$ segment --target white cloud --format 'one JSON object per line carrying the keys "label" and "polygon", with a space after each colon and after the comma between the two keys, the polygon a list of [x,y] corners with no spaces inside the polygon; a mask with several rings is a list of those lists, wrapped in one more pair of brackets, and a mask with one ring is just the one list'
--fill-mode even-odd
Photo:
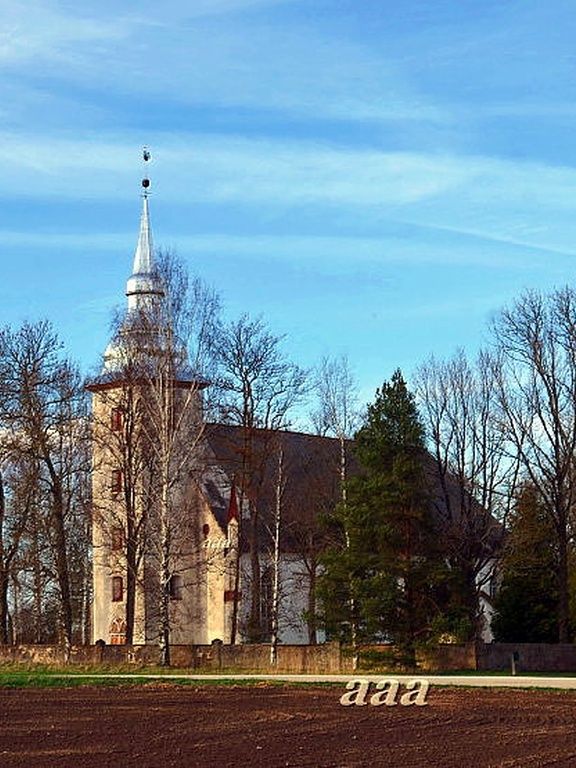
{"label": "white cloud", "polygon": [[96,18],[88,18],[60,11],[57,3],[10,0],[0,7],[0,64],[21,66],[25,62],[33,62],[37,65],[39,60],[57,62],[60,66],[65,60],[69,63],[76,59],[86,44],[96,45],[104,41],[108,43],[121,40],[126,33],[122,26],[112,21],[107,21],[100,16]]}
{"label": "white cloud", "polygon": [[[494,247],[488,251],[483,243],[469,244],[464,254],[461,245],[448,238],[442,243],[429,243],[425,230],[400,237],[383,232],[381,237],[340,237],[322,236],[312,237],[279,235],[275,236],[235,236],[218,234],[194,236],[182,233],[173,235],[172,240],[176,243],[179,252],[195,256],[214,258],[230,256],[254,262],[263,261],[270,263],[278,262],[306,271],[339,274],[345,274],[381,265],[422,265],[431,264],[451,266],[473,265],[490,267],[496,269],[513,265],[517,259],[517,249],[508,254],[503,247]],[[498,242],[500,246],[509,244]]]}
{"label": "white cloud", "polygon": [[127,94],[148,100],[153,109],[155,99],[193,106],[243,107],[286,112],[309,119],[333,119],[353,121],[422,121],[442,124],[451,122],[451,115],[419,92],[391,59],[357,41],[319,31],[303,19],[289,23],[251,13],[265,6],[283,4],[280,0],[201,0],[195,3],[141,4],[129,14],[121,8],[99,6],[97,11],[80,8],[71,13],[52,1],[30,6],[13,0],[0,16],[5,31],[0,40],[0,65],[17,76],[38,76],[38,66],[63,87],[73,85],[80,96],[89,84],[92,99]]}
{"label": "white cloud", "polygon": [[[190,199],[215,203],[234,202],[245,204],[265,203],[270,206],[318,204],[362,206],[403,205],[444,194],[472,183],[478,184],[490,168],[465,158],[438,157],[412,153],[390,153],[316,144],[312,142],[292,142],[221,137],[193,136],[185,139],[166,137],[158,152],[159,161],[153,173],[164,199]],[[36,197],[93,198],[132,197],[134,186],[130,178],[136,174],[135,149],[125,140],[112,138],[108,141],[92,137],[85,140],[57,139],[0,133],[0,157],[6,182],[4,191]]]}
{"label": "white cloud", "polygon": [[[443,205],[451,198],[448,214],[459,206],[469,207],[472,214],[480,204],[486,207],[486,211],[539,210],[572,211],[576,205],[572,193],[576,183],[576,172],[574,168],[477,156],[381,151],[371,148],[351,148],[345,145],[272,139],[248,139],[223,135],[166,135],[158,136],[158,146],[153,148],[152,177],[164,200],[196,200],[200,202],[281,205],[309,204],[353,206],[389,206],[401,218],[398,210],[436,201]],[[141,171],[136,159],[138,150],[124,135],[88,136],[83,139],[17,134],[3,131],[0,135],[0,155],[4,176],[3,193],[72,198],[131,198],[134,193],[133,180]]]}
{"label": "white cloud", "polygon": [[[166,0],[161,4],[154,2],[140,2],[128,10],[117,3],[99,2],[97,8],[82,5],[68,6],[57,0],[5,0],[0,7],[0,63],[14,64],[41,59],[57,61],[74,57],[82,58],[89,53],[96,55],[102,53],[101,45],[111,46],[127,40],[136,42],[135,38],[147,28],[165,28],[195,19],[232,14],[251,9],[290,2],[290,0],[196,0],[192,3],[179,0]],[[95,46],[89,52],[84,49],[87,44]],[[122,49],[118,47],[116,53]]]}

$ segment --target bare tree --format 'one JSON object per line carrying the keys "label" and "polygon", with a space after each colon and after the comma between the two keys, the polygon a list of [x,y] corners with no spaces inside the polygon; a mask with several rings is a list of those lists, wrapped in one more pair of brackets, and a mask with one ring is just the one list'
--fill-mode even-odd
{"label": "bare tree", "polygon": [[[260,524],[259,498],[267,469],[268,448],[277,430],[284,429],[289,425],[288,417],[292,408],[302,400],[307,390],[307,372],[285,359],[281,349],[281,338],[270,333],[260,318],[252,321],[246,313],[236,321],[222,328],[217,340],[216,352],[220,370],[221,416],[223,421],[241,426],[242,430],[241,466],[239,482],[241,497],[241,509],[247,501],[248,515],[247,521],[241,520],[241,528],[246,521],[249,530],[239,532],[248,541],[250,553],[250,615],[248,621],[248,637],[254,641],[262,636],[261,607],[261,575],[259,534]],[[233,643],[238,629],[234,625],[232,629]],[[237,606],[232,615],[237,616]],[[269,440],[263,439],[267,433]]]}
{"label": "bare tree", "polygon": [[494,567],[502,541],[503,527],[512,498],[518,471],[518,462],[510,457],[509,444],[501,428],[500,411],[493,375],[495,364],[487,353],[480,353],[474,366],[469,363],[463,352],[459,351],[448,361],[430,360],[419,368],[415,377],[416,390],[424,420],[433,461],[428,471],[430,491],[451,567],[457,578],[456,588],[462,592],[461,600],[466,613],[471,638],[479,636],[486,619],[481,612],[481,595],[494,576]]}
{"label": "bare tree", "polygon": [[30,504],[26,503],[21,504],[15,503],[5,491],[4,471],[0,475],[0,644],[8,644],[11,640],[11,635],[9,623],[9,600],[8,600],[10,581],[14,574],[13,567],[20,549],[21,542],[30,514]]}
{"label": "bare tree", "polygon": [[[120,525],[125,537],[123,548],[126,579],[126,642],[133,642],[138,582],[143,584],[148,618],[155,612],[162,664],[169,664],[172,621],[170,606],[172,580],[191,558],[194,547],[191,537],[189,516],[184,509],[186,489],[195,482],[198,452],[204,429],[202,397],[206,382],[198,369],[206,362],[210,336],[218,308],[218,298],[198,280],[190,282],[183,266],[173,253],[161,254],[158,269],[136,277],[141,285],[137,300],[119,320],[103,376],[89,387],[99,394],[95,412],[102,414],[95,434],[102,449],[98,455],[117,473],[118,487],[114,503],[104,503],[100,528]],[[155,585],[143,577],[143,570],[155,573]]]}
{"label": "bare tree", "polygon": [[[26,512],[27,521],[22,534],[19,552],[15,555],[11,584],[12,631],[14,642],[21,643],[26,642],[39,644],[58,641],[58,626],[57,609],[58,601],[48,533],[46,529],[46,495],[41,487],[38,462],[30,461],[23,457],[19,465],[9,467],[6,473],[12,511]],[[14,476],[17,482],[12,482]]]}
{"label": "bare tree", "polygon": [[273,571],[271,608],[270,612],[271,620],[270,661],[272,666],[277,664],[277,650],[279,639],[279,623],[281,580],[281,563],[280,544],[283,498],[285,488],[284,465],[284,454],[281,446],[278,451],[277,474],[275,489],[274,522],[271,534],[273,545],[272,567]]}
{"label": "bare tree", "polygon": [[[317,434],[334,436],[338,441],[339,452],[340,504],[345,505],[347,497],[347,483],[349,467],[350,443],[360,423],[357,386],[347,357],[343,355],[338,358],[332,359],[324,356],[317,369],[315,379],[315,390],[318,401],[318,408],[310,415]],[[310,642],[316,643],[316,587],[321,549],[326,543],[326,530],[321,537],[313,529],[308,531],[305,562],[307,563],[310,577],[310,589],[307,614],[310,628]],[[325,472],[330,470],[324,466]]]}
{"label": "bare tree", "polygon": [[289,531],[291,544],[298,557],[301,576],[295,586],[301,593],[306,595],[306,605],[304,614],[308,635],[308,644],[315,645],[318,641],[317,582],[320,569],[320,558],[331,538],[325,522],[332,517],[336,505],[341,502],[342,492],[340,480],[340,448],[324,438],[316,438],[309,452],[302,458],[288,468],[290,479],[294,478],[289,487],[293,491],[290,495],[291,507],[289,511],[292,524]]}
{"label": "bare tree", "polygon": [[357,403],[358,398],[357,387],[346,356],[335,359],[323,358],[317,370],[315,381],[315,388],[319,403],[318,409],[312,414],[312,420],[318,434],[325,435],[332,435],[338,439],[340,446],[340,473],[342,488],[342,500],[345,501],[345,487],[347,475],[347,458],[346,441],[351,440],[360,422],[360,415]]}
{"label": "bare tree", "polygon": [[538,492],[555,531],[558,556],[559,608],[558,623],[559,642],[568,642],[570,637],[569,606],[570,599],[569,576],[569,555],[573,532],[576,497],[576,294],[570,287],[547,295],[528,291],[494,320],[494,334],[501,356],[501,364],[494,374],[507,433],[521,461],[524,474]]}
{"label": "bare tree", "polygon": [[[71,646],[75,621],[75,593],[78,588],[71,575],[70,566],[72,536],[83,535],[84,527],[75,523],[88,512],[82,490],[89,470],[86,434],[86,406],[81,379],[76,368],[60,356],[61,345],[47,321],[34,324],[26,323],[16,331],[6,327],[0,331],[0,379],[2,383],[0,402],[0,416],[12,455],[37,467],[38,495],[43,500],[44,532],[48,539],[58,590],[60,609],[60,639],[68,653]],[[79,545],[86,553],[87,541]]]}

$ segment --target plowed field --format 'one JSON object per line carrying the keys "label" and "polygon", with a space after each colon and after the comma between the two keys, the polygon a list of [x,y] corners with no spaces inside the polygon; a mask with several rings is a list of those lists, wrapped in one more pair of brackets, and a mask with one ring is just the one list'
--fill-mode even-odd
{"label": "plowed field", "polygon": [[437,766],[457,768],[576,766],[576,692],[537,690],[430,688],[427,706],[342,707],[339,702],[345,687],[254,686],[177,686],[158,683],[138,686],[0,690],[0,767],[113,768],[217,767],[254,766],[262,767],[307,766],[314,768]]}

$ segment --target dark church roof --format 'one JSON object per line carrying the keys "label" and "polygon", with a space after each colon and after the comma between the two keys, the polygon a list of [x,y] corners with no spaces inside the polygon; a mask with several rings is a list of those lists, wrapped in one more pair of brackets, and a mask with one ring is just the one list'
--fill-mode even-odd
{"label": "dark church roof", "polygon": [[[259,537],[261,542],[270,541],[277,501],[278,483],[281,488],[281,548],[286,552],[301,550],[303,538],[313,539],[316,544],[325,536],[322,521],[341,499],[340,442],[334,438],[288,431],[253,430],[248,437],[241,426],[209,423],[206,427],[207,454],[201,483],[203,493],[222,530],[226,531],[231,490],[235,485],[240,499],[244,499],[244,510],[250,502],[257,508]],[[447,540],[452,537],[465,536],[469,545],[476,542],[476,556],[482,558],[497,555],[502,541],[503,527],[454,476],[447,472],[442,479],[438,474],[436,464],[430,454],[424,453],[423,462],[436,533]],[[346,442],[348,473],[353,474],[360,470],[354,457],[352,440]],[[243,471],[243,462],[250,463],[250,471]],[[248,548],[245,531],[243,531],[244,548]]]}
{"label": "dark church roof", "polygon": [[[244,498],[244,508],[251,503],[258,508],[260,536],[269,537],[277,504],[277,491],[280,486],[281,524],[281,546],[285,551],[293,549],[295,536],[318,528],[322,517],[334,508],[340,497],[340,443],[337,439],[288,431],[252,430],[248,444],[245,431],[238,425],[209,424],[206,428],[206,441],[208,448],[205,471],[202,478],[202,490],[221,528],[226,529],[231,486],[235,484],[240,499]],[[250,473],[242,470],[246,462],[250,463]]]}

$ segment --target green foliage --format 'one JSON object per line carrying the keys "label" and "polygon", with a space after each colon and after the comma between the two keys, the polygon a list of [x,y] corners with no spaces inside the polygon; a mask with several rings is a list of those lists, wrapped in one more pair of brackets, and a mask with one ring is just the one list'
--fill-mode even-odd
{"label": "green foliage", "polygon": [[429,638],[429,645],[434,646],[440,643],[447,644],[465,643],[469,640],[472,628],[470,618],[465,608],[461,606],[456,605],[454,606],[448,606],[444,612],[435,616],[431,623]]}
{"label": "green foliage", "polygon": [[550,542],[554,540],[554,533],[540,497],[534,486],[526,485],[520,491],[511,523],[507,546],[503,564],[503,575],[501,587],[494,604],[496,612],[492,622],[492,629],[496,642],[558,642],[558,605],[557,554]]}
{"label": "green foliage", "polygon": [[356,455],[362,471],[347,483],[346,500],[335,511],[331,524],[334,542],[323,557],[324,572],[319,581],[319,594],[324,607],[322,618],[329,634],[357,647],[364,643],[390,640],[404,659],[414,663],[416,645],[427,638],[433,617],[438,613],[438,595],[445,576],[443,562],[436,547],[423,474],[424,432],[413,397],[407,388],[400,371],[396,371],[390,382],[377,391],[375,402],[369,405],[364,423],[355,437]]}

